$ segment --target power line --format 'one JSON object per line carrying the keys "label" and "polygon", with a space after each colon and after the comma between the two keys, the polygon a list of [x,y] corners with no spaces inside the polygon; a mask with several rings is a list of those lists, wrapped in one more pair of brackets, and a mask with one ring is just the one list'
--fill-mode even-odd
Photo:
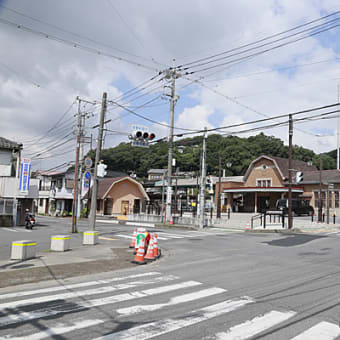
{"label": "power line", "polygon": [[131,64],[135,66],[141,67],[150,70],[159,71],[153,67],[121,57],[112,54],[107,52],[102,51],[98,49],[94,48],[72,41],[49,34],[41,31],[35,30],[29,27],[19,24],[13,22],[2,18],[0,18],[0,22],[9,26],[14,27],[27,32],[61,43],[96,55],[109,57],[110,58],[121,61]]}
{"label": "power line", "polygon": [[338,14],[340,11],[336,11],[336,12],[331,13],[328,15],[322,17],[294,27],[290,29],[268,36],[253,42],[242,45],[238,47],[234,48],[228,50],[214,55],[196,60],[189,63],[185,63],[179,66],[181,69],[183,66],[187,66],[199,63],[204,61],[207,60],[221,56],[247,47],[255,45],[262,42],[279,36],[293,31],[324,19]]}
{"label": "power line", "polygon": [[[53,24],[44,21],[28,15],[11,8],[8,7],[2,4],[0,4],[0,6],[8,11],[12,12],[16,14],[24,17],[39,23],[46,25],[63,32],[88,41],[96,44],[97,45],[101,45],[101,46],[109,48],[133,57],[144,59],[144,60],[149,61],[149,59],[145,58],[145,57],[134,54],[112,46],[112,45],[107,44],[96,40],[71,31]],[[155,62],[152,58],[150,59],[154,62]]]}

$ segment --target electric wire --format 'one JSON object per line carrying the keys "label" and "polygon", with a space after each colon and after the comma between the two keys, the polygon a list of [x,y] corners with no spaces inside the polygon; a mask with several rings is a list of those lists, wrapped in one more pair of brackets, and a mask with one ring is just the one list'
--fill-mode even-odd
{"label": "electric wire", "polygon": [[24,25],[15,23],[15,22],[0,18],[0,23],[34,34],[69,46],[97,55],[101,56],[105,56],[116,60],[125,62],[129,64],[153,71],[157,71],[159,70],[151,66],[140,63],[135,61],[106,52],[100,50],[95,48],[84,45],[80,43],[68,40],[51,34],[36,30]]}
{"label": "electric wire", "polygon": [[207,60],[221,56],[247,47],[255,45],[262,42],[279,36],[293,31],[303,27],[305,27],[314,23],[325,19],[329,17],[334,16],[340,13],[340,11],[336,11],[327,15],[310,21],[293,27],[289,29],[260,39],[253,42],[242,45],[238,47],[234,48],[228,50],[208,57],[202,58],[199,59],[188,63],[185,63],[179,66],[179,68],[183,68],[185,66],[196,64],[204,61]]}

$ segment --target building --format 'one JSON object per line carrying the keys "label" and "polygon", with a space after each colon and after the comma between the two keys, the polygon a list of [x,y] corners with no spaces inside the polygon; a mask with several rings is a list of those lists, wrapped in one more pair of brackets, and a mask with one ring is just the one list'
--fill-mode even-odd
{"label": "building", "polygon": [[17,224],[22,225],[25,221],[25,210],[28,209],[34,213],[35,209],[34,200],[38,198],[38,181],[34,179],[29,179],[30,171],[25,171],[28,179],[29,189],[20,191],[19,189],[20,177],[20,169],[22,145],[4,138],[0,136],[0,226],[9,226]]}
{"label": "building", "polygon": [[[277,200],[281,198],[288,198],[288,159],[277,157],[263,155],[252,161],[242,179],[238,178],[230,178],[221,183],[221,192],[224,197],[224,206],[236,212],[261,212],[265,210],[275,210]],[[292,188],[292,198],[302,198],[307,199],[305,192],[304,182],[298,184],[294,183],[296,171],[301,171],[305,174],[312,172],[317,172],[315,166],[309,165],[305,162],[297,160],[292,160],[293,171],[292,174],[293,183]]]}
{"label": "building", "polygon": [[72,215],[73,194],[74,172],[73,170],[68,170],[66,171],[53,173],[50,177],[50,188],[49,205],[49,209],[48,214],[55,216],[65,216]]}
{"label": "building", "polygon": [[[97,214],[108,215],[126,215],[134,213],[138,213],[142,210],[149,198],[142,184],[127,175],[123,177],[108,178],[98,179],[97,204]],[[91,200],[91,191],[88,196],[87,192],[82,198]],[[90,207],[90,202],[88,202],[88,206]]]}

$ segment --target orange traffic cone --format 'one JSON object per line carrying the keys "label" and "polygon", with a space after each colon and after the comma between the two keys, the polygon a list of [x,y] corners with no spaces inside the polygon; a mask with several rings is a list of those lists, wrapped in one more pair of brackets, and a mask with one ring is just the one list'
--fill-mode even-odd
{"label": "orange traffic cone", "polygon": [[153,237],[153,255],[155,259],[156,259],[160,257],[160,252],[158,246],[158,237],[156,233],[155,233]]}
{"label": "orange traffic cone", "polygon": [[246,226],[246,230],[250,230],[250,222],[248,222]]}
{"label": "orange traffic cone", "polygon": [[129,247],[130,248],[135,248],[136,240],[137,233],[136,228],[134,229],[133,238]]}
{"label": "orange traffic cone", "polygon": [[147,251],[147,253],[145,257],[145,260],[151,261],[155,260],[154,253],[153,241],[153,237],[151,236],[149,244]]}
{"label": "orange traffic cone", "polygon": [[139,247],[135,256],[135,257],[134,261],[130,261],[133,263],[138,264],[146,264],[144,257],[144,252],[145,242],[144,238],[142,238],[139,244]]}
{"label": "orange traffic cone", "polygon": [[170,224],[173,225],[173,218],[171,214],[170,220]]}

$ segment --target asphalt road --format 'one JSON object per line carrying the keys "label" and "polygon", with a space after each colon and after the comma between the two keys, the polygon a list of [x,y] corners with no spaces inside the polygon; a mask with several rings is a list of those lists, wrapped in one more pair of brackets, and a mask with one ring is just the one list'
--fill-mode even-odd
{"label": "asphalt road", "polygon": [[[167,256],[156,262],[136,268],[97,275],[52,282],[8,288],[0,290],[0,338],[38,339],[48,338],[69,339],[150,339],[283,339],[335,339],[340,337],[340,262],[339,237],[301,234],[295,234],[210,233],[206,235],[164,240],[162,246],[167,252]],[[113,233],[122,233],[121,226],[102,226]],[[177,231],[172,234],[193,235],[187,231]],[[122,238],[127,245],[130,240]]]}

